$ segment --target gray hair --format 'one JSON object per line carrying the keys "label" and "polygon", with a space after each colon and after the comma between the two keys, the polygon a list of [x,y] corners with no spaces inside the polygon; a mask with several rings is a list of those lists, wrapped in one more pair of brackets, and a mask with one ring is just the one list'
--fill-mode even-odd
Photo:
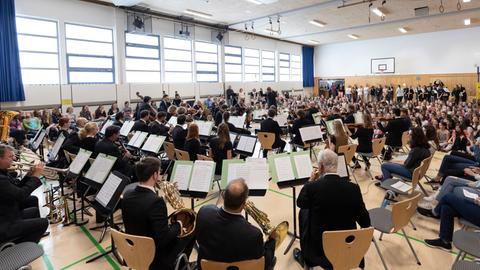
{"label": "gray hair", "polygon": [[329,149],[323,149],[318,155],[318,164],[320,168],[322,164],[325,169],[325,173],[335,173],[337,172],[338,160],[338,155],[333,151]]}
{"label": "gray hair", "polygon": [[3,158],[4,157],[6,152],[9,151],[15,152],[15,150],[12,146],[4,144],[0,144],[0,158]]}

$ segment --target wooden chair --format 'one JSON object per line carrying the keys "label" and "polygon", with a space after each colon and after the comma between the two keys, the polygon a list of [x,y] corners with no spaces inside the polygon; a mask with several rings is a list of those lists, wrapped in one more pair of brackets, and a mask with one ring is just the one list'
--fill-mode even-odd
{"label": "wooden chair", "polygon": [[188,152],[183,150],[175,149],[175,155],[177,160],[179,160],[190,161],[190,157]]}
{"label": "wooden chair", "polygon": [[273,150],[273,148],[272,148],[275,141],[275,135],[274,133],[262,132],[258,132],[257,135],[259,141],[261,146],[260,149],[259,153],[259,157],[261,157],[263,150],[268,150],[266,151]]}
{"label": "wooden chair", "polygon": [[[421,173],[422,173],[425,162],[426,161],[422,161],[420,165],[415,168],[412,174],[412,178],[407,181],[402,178],[403,179],[396,178],[396,177],[382,181],[380,187],[384,188],[384,189],[393,191],[398,194],[403,195],[408,195],[413,194],[413,193],[421,178]],[[407,191],[400,190],[392,186],[397,184],[398,183],[402,183],[410,186],[410,189]]]}
{"label": "wooden chair", "polygon": [[430,195],[426,192],[426,191],[424,187],[422,185],[420,181],[425,175],[427,171],[432,159],[433,159],[433,154],[429,157],[424,159],[421,163],[414,171],[414,174],[417,168],[419,168],[418,177],[419,178],[415,180],[413,176],[417,177],[417,175],[412,174],[412,178],[407,178],[399,175],[393,174],[392,175],[393,177],[401,179],[404,181],[413,183],[412,184],[412,188],[415,189],[418,184],[419,187],[425,195],[426,196]]}
{"label": "wooden chair", "polygon": [[331,263],[334,270],[346,270],[358,267],[362,259],[370,247],[373,236],[374,228],[370,227],[356,230],[328,231],[323,232],[323,249],[327,258]]}
{"label": "wooden chair", "polygon": [[153,239],[148,237],[138,236],[128,234],[120,232],[112,228],[111,231],[112,240],[115,242],[118,251],[125,261],[127,266],[130,268],[138,270],[148,270],[154,258],[155,254],[155,244]]}
{"label": "wooden chair", "polygon": [[[358,153],[359,155],[364,156],[370,161],[372,158],[376,158],[380,165],[382,165],[382,161],[380,157],[385,146],[386,138],[384,137],[385,138],[373,139],[372,142],[372,153]],[[372,175],[368,166],[366,166],[366,170],[370,175],[373,180],[373,175]],[[364,160],[360,157],[357,157],[358,160]]]}
{"label": "wooden chair", "polygon": [[[410,223],[411,218],[415,214],[418,203],[421,197],[421,193],[415,193],[413,196],[405,200],[392,204],[392,210],[385,208],[377,208],[369,210],[372,227],[381,232],[379,239],[381,241],[384,233],[389,234],[395,233],[401,231],[409,246],[415,258],[418,265],[421,265],[417,255],[404,229],[405,226]],[[381,253],[375,238],[373,238],[375,246],[383,264],[385,269],[386,270],[388,269],[384,259]]]}
{"label": "wooden chair", "polygon": [[338,151],[336,151],[340,154],[344,154],[346,163],[349,170],[351,170],[351,174],[352,174],[355,181],[358,185],[358,183],[352,169],[349,164],[351,163],[354,156],[356,152],[358,145],[354,144],[350,144],[346,145],[343,145],[338,147]]}
{"label": "wooden chair", "polygon": [[173,143],[169,142],[164,142],[163,144],[165,152],[169,161],[167,167],[163,173],[165,175],[168,171],[175,159],[175,148]]}
{"label": "wooden chair", "polygon": [[244,270],[263,270],[264,268],[265,261],[264,257],[257,259],[240,261],[236,262],[228,263],[211,261],[207,260],[201,260],[201,268],[204,270],[225,270],[229,269]]}

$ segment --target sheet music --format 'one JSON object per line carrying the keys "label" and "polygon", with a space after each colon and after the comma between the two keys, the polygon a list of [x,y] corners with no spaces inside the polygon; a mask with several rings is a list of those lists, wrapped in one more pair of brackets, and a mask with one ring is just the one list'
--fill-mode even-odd
{"label": "sheet music", "polygon": [[193,166],[192,178],[190,182],[189,190],[193,191],[204,192],[209,192],[215,167],[215,162],[211,161],[196,160]]}
{"label": "sheet music", "polygon": [[469,199],[475,200],[479,197],[478,194],[467,191],[469,190],[463,189],[463,193],[466,198],[471,198]]}
{"label": "sheet music", "polygon": [[246,116],[246,114],[241,115],[243,116],[230,116],[229,121],[232,124],[236,127],[239,128],[243,128],[245,122]]}
{"label": "sheet music", "polygon": [[177,116],[171,116],[167,124],[170,126],[174,126],[177,125]]}
{"label": "sheet music", "polygon": [[101,131],[100,132],[101,134],[105,134],[106,129],[114,123],[114,121],[110,119],[109,120],[108,119],[106,123],[105,121],[105,123],[102,127]]}
{"label": "sheet music", "polygon": [[321,113],[320,112],[312,114],[313,119],[315,124],[320,124],[322,119],[321,117]]}
{"label": "sheet music", "polygon": [[119,185],[121,184],[122,180],[121,178],[111,173],[103,186],[102,186],[95,199],[104,207],[106,207],[117,190]]}
{"label": "sheet music", "polygon": [[178,164],[175,169],[175,171],[172,177],[171,181],[177,183],[177,186],[179,190],[188,190],[191,172],[193,167],[193,165],[189,164]]}
{"label": "sheet music", "polygon": [[257,189],[266,190],[268,187],[268,182],[269,174],[268,167],[267,163],[258,163],[248,162],[250,163],[245,163],[249,176],[248,174],[248,179],[246,179],[248,188],[251,189]]}
{"label": "sheet music", "polygon": [[146,151],[154,153],[158,153],[160,149],[166,138],[166,136],[154,135],[150,135],[147,140],[144,144],[142,148],[143,151]]}
{"label": "sheet music", "polygon": [[212,128],[214,124],[214,122],[210,121],[203,121],[197,120],[194,122],[198,125],[199,129],[199,135],[204,136],[210,136]]}
{"label": "sheet music", "polygon": [[129,140],[128,145],[132,146],[136,148],[140,148],[148,135],[148,134],[149,133],[145,132],[136,131],[134,135],[130,141]]}
{"label": "sheet music", "polygon": [[338,159],[337,172],[338,175],[343,178],[344,177],[349,177],[347,165],[345,161],[345,159],[343,155],[338,155]]}
{"label": "sheet music", "polygon": [[283,181],[294,180],[295,178],[290,158],[289,156],[284,156],[286,157],[282,157],[276,158],[274,159],[274,163],[277,174],[277,177],[279,182]]}
{"label": "sheet music", "polygon": [[258,138],[254,137],[240,135],[240,137],[238,143],[236,147],[237,150],[249,153],[253,153],[255,148],[255,146],[257,139]]}
{"label": "sheet music", "polygon": [[141,133],[141,131],[136,131],[131,138],[127,144],[127,145],[132,146],[133,146],[136,140],[137,140]]}
{"label": "sheet music", "polygon": [[297,174],[297,178],[308,178],[310,177],[313,170],[309,154],[308,153],[304,155],[297,155],[293,156],[294,162],[296,168]]}
{"label": "sheet music", "polygon": [[353,114],[355,121],[356,124],[364,124],[363,117],[363,113],[359,112]]}
{"label": "sheet music", "polygon": [[117,158],[112,156],[110,156],[103,154],[98,154],[97,158],[95,160],[85,175],[85,178],[91,180],[100,184],[103,184],[105,180],[113,166]]}
{"label": "sheet music", "polygon": [[58,153],[60,150],[61,146],[62,146],[65,139],[65,136],[62,134],[60,134],[55,143],[52,149],[52,150],[51,154],[49,158],[52,160],[53,160],[57,157]]}
{"label": "sheet music", "polygon": [[235,140],[238,135],[235,133],[229,132],[230,140],[233,146]]}
{"label": "sheet music", "polygon": [[84,166],[89,159],[92,153],[91,151],[83,150],[85,149],[80,149],[74,160],[72,162],[69,167],[69,171],[77,175],[79,175]]}
{"label": "sheet music", "polygon": [[409,191],[412,187],[408,184],[401,181],[397,181],[399,182],[394,183],[396,184],[390,185],[394,188],[403,192],[405,192]]}
{"label": "sheet music", "polygon": [[395,160],[401,161],[403,162],[407,159],[408,155],[398,155],[400,156],[396,156],[392,159]]}
{"label": "sheet music", "polygon": [[267,159],[265,158],[259,158],[247,157],[245,161],[247,162],[245,163],[252,163],[263,164],[267,164]]}
{"label": "sheet music", "polygon": [[253,119],[257,120],[261,120],[263,116],[266,116],[267,114],[267,110],[263,109],[261,110],[255,110],[253,113]]}
{"label": "sheet music", "polygon": [[288,116],[283,114],[279,115],[278,115],[273,118],[273,120],[277,121],[280,127],[284,127],[288,125]]}
{"label": "sheet music", "polygon": [[46,131],[45,130],[41,130],[38,136],[34,141],[32,146],[35,150],[39,148],[39,147],[46,135]]}
{"label": "sheet music", "polygon": [[314,125],[316,126],[311,126],[300,128],[299,131],[302,138],[302,141],[305,142],[323,139],[323,134],[319,125]]}
{"label": "sheet music", "polygon": [[133,127],[134,123],[134,121],[125,121],[120,130],[120,135],[126,137],[127,137]]}
{"label": "sheet music", "polygon": [[228,167],[228,172],[227,183],[233,180],[240,178],[242,178],[247,181],[249,177],[249,174],[247,165],[244,163],[230,163]]}

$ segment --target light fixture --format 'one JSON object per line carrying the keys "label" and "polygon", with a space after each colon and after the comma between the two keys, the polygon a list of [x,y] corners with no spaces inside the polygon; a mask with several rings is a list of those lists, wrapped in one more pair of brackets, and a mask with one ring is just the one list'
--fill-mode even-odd
{"label": "light fixture", "polygon": [[407,29],[403,28],[405,27],[400,27],[398,30],[402,33],[407,33],[408,32]]}
{"label": "light fixture", "polygon": [[372,11],[374,14],[380,17],[381,17],[385,16],[385,12],[382,8],[378,7],[377,8],[373,8]]}
{"label": "light fixture", "polygon": [[257,0],[244,0],[246,1],[257,5],[261,5],[263,3]]}
{"label": "light fixture", "polygon": [[266,32],[272,35],[274,34],[278,34],[279,35],[278,31],[276,30],[269,29],[265,29],[265,33]]}
{"label": "light fixture", "polygon": [[463,0],[464,3],[468,3],[472,1],[470,0]]}
{"label": "light fixture", "polygon": [[211,19],[212,15],[207,13],[202,12],[189,9],[188,9],[184,11],[184,13],[195,16],[209,19],[210,17]]}
{"label": "light fixture", "polygon": [[358,36],[354,34],[349,34],[348,37],[352,39],[356,39],[354,40],[359,39],[359,36]]}
{"label": "light fixture", "polygon": [[471,24],[471,20],[472,19],[468,18],[464,20],[464,25],[467,26]]}
{"label": "light fixture", "polygon": [[319,42],[315,40],[311,40],[307,41],[310,42],[312,44],[319,44]]}
{"label": "light fixture", "polygon": [[322,22],[318,20],[310,20],[309,23],[319,27],[325,27],[326,23]]}

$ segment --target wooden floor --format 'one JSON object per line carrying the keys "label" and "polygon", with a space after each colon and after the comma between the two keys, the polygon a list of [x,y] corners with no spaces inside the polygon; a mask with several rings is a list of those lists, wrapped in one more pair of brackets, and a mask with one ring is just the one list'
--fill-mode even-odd
{"label": "wooden floor", "polygon": [[[32,263],[33,269],[96,269],[128,269],[120,266],[113,256],[106,256],[86,265],[85,261],[110,249],[109,233],[100,244],[98,240],[101,232],[88,229],[96,225],[91,217],[89,224],[80,227],[74,226],[50,225],[51,234],[40,242],[45,251],[45,255]],[[380,248],[390,269],[450,269],[456,254],[455,248],[451,253],[427,247],[422,240],[437,237],[439,226],[438,221],[422,217],[417,214],[413,219],[418,229],[416,231],[409,227],[405,229],[423,265],[418,266],[405,240],[401,234],[386,235],[379,243]],[[292,189],[279,189],[275,184],[271,183],[265,197],[259,198],[250,198],[259,208],[268,214],[274,225],[286,219],[290,224],[291,231],[293,230],[292,205]],[[367,209],[379,207],[386,192],[375,186],[372,181],[362,168],[354,172],[363,194]],[[292,249],[285,256],[283,253],[290,240],[290,237],[276,250],[277,262],[275,269],[286,270],[303,269],[293,260]],[[375,248],[372,244],[366,256],[366,269],[383,269],[380,259]],[[195,208],[197,209],[206,204],[217,204],[217,197],[214,189],[205,200],[199,200],[195,202]],[[427,175],[435,175],[444,154],[437,152]],[[380,173],[379,164],[373,160],[371,169],[374,176]],[[40,187],[34,194],[41,196],[44,187]],[[190,259],[195,261],[196,257],[195,250]],[[294,247],[299,247],[299,241],[294,242]],[[374,236],[378,239],[379,235],[376,231]],[[42,209],[42,213],[46,214],[46,209]],[[185,200],[186,206],[191,203]],[[249,220],[255,225],[255,221]],[[116,217],[119,221],[121,216]],[[427,190],[432,192],[428,186]],[[297,188],[297,193],[301,190]]]}

